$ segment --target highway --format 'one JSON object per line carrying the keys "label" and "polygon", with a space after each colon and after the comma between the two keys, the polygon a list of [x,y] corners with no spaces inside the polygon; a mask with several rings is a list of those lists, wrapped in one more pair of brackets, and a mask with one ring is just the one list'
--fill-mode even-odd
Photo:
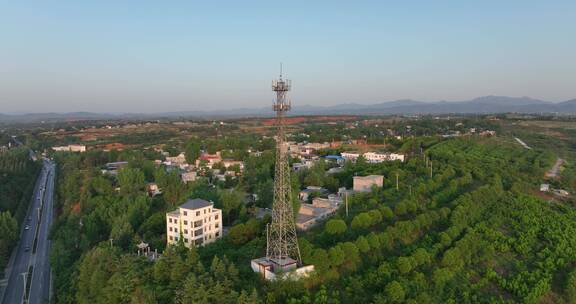
{"label": "highway", "polygon": [[[21,228],[20,240],[14,250],[6,271],[7,280],[2,299],[2,303],[8,304],[27,303],[49,303],[51,277],[49,261],[50,240],[48,238],[53,215],[54,180],[55,164],[48,160],[43,160],[43,168],[35,186],[30,207]],[[24,293],[26,287],[26,298]]]}

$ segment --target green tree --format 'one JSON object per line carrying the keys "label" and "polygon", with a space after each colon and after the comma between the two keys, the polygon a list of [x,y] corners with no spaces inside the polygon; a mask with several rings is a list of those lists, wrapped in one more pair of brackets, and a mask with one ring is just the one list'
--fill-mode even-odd
{"label": "green tree", "polygon": [[235,189],[225,189],[218,192],[219,200],[222,207],[222,214],[225,221],[228,225],[240,214],[240,210],[243,206],[243,203],[245,195],[244,193]]}
{"label": "green tree", "polygon": [[325,228],[326,233],[333,235],[341,234],[345,232],[346,232],[347,228],[346,222],[344,220],[338,219],[331,219],[326,223]]}
{"label": "green tree", "polygon": [[117,176],[118,180],[118,183],[120,187],[120,194],[128,196],[132,196],[136,195],[144,189],[145,185],[145,181],[144,174],[138,169],[128,168],[124,168],[119,171]]}
{"label": "green tree", "polygon": [[191,139],[187,144],[185,148],[185,152],[186,162],[189,164],[194,164],[196,160],[200,157],[201,146],[200,142],[196,139]]}
{"label": "green tree", "polygon": [[11,215],[9,211],[0,212],[0,265],[5,265],[10,255],[10,252],[15,243],[18,238],[18,224],[16,219]]}
{"label": "green tree", "polygon": [[331,263],[335,266],[340,266],[345,260],[345,254],[343,250],[342,250],[340,246],[336,246],[329,249],[328,252]]}
{"label": "green tree", "polygon": [[116,219],[113,225],[111,230],[110,237],[113,241],[113,244],[119,246],[123,248],[127,248],[131,242],[134,232],[133,228],[130,223],[126,216],[124,216]]}
{"label": "green tree", "polygon": [[88,252],[81,262],[78,269],[78,277],[76,299],[77,303],[82,304],[102,303],[102,290],[106,287],[108,280],[113,272],[114,267],[117,259],[112,255],[108,249],[102,248],[96,248]]}
{"label": "green tree", "polygon": [[393,219],[394,215],[394,213],[391,208],[387,206],[384,206],[380,208],[380,211],[382,215],[383,219],[388,220],[389,220]]}
{"label": "green tree", "polygon": [[372,220],[371,216],[367,213],[363,212],[355,216],[352,221],[351,224],[352,229],[357,230],[359,230],[366,229],[372,225]]}
{"label": "green tree", "polygon": [[248,291],[244,290],[242,290],[238,298],[237,303],[238,304],[256,304],[260,303],[260,301],[256,289],[252,289],[252,293],[248,293]]}
{"label": "green tree", "polygon": [[367,240],[364,236],[359,236],[361,237],[358,237],[355,243],[357,247],[361,253],[367,253],[369,250],[370,252],[370,246]]}
{"label": "green tree", "polygon": [[572,304],[576,304],[576,270],[570,272],[568,276],[566,287],[566,294],[568,302],[568,303]]}
{"label": "green tree", "polygon": [[397,261],[397,266],[400,273],[405,274],[411,271],[414,265],[414,261],[409,257],[399,257]]}
{"label": "green tree", "polygon": [[393,281],[386,285],[385,290],[386,294],[390,300],[394,303],[398,303],[403,301],[405,297],[405,293],[404,289],[400,283],[396,281]]}

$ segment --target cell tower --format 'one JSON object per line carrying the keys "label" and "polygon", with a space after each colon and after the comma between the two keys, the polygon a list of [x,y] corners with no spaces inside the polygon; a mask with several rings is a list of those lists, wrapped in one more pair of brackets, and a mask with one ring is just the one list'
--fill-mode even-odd
{"label": "cell tower", "polygon": [[276,94],[276,100],[273,105],[273,109],[276,113],[277,138],[275,171],[274,184],[274,196],[272,212],[272,221],[268,227],[267,251],[266,257],[282,268],[284,268],[295,261],[301,265],[301,259],[298,244],[292,204],[292,195],[290,177],[290,173],[285,142],[285,113],[291,109],[291,105],[287,98],[287,93],[291,88],[291,81],[282,79],[282,68],[279,79],[272,82],[272,89]]}
{"label": "cell tower", "polygon": [[291,87],[291,82],[282,78],[282,65],[280,68],[280,77],[272,82],[272,89],[276,94],[276,100],[273,105],[273,109],[276,113],[276,120],[277,134],[275,171],[274,182],[274,193],[272,211],[272,221],[267,227],[267,240],[266,257],[258,259],[252,260],[252,267],[254,271],[262,273],[266,279],[275,279],[278,273],[294,271],[296,277],[302,276],[314,269],[313,265],[298,268],[302,263],[297,240],[297,236],[294,215],[292,204],[292,195],[289,166],[287,156],[287,148],[285,134],[285,115],[291,108],[291,103],[287,99],[287,94]]}

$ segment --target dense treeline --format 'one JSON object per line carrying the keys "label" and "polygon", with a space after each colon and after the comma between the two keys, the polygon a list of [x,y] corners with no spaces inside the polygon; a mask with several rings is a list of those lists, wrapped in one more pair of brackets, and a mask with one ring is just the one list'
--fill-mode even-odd
{"label": "dense treeline", "polygon": [[[177,171],[167,169],[163,166],[155,166],[151,160],[160,156],[151,152],[144,153],[132,150],[106,152],[94,150],[86,153],[60,153],[56,155],[59,170],[57,195],[59,215],[53,229],[53,246],[51,261],[55,274],[56,300],[62,303],[71,303],[93,301],[89,295],[99,291],[83,292],[82,270],[92,253],[99,248],[104,251],[94,255],[102,256],[105,252],[121,261],[134,261],[135,265],[151,265],[133,256],[136,252],[135,245],[142,241],[149,243],[152,248],[164,253],[165,257],[162,261],[172,261],[180,263],[180,258],[168,259],[169,251],[165,251],[165,213],[173,209],[189,197],[198,197],[213,201],[223,212],[223,220],[225,225],[248,220],[246,209],[244,203],[245,194],[240,186],[227,189],[211,184],[205,179],[185,185],[181,181]],[[108,161],[128,160],[128,166],[120,170],[116,176],[102,174],[99,169]],[[176,296],[176,288],[178,286],[175,282],[156,293],[155,299],[168,303]],[[145,190],[148,182],[155,182],[162,190],[162,195],[150,198]],[[261,223],[257,222],[252,232],[242,231],[238,238],[253,238],[255,233],[261,231]],[[117,268],[106,267],[107,271],[131,271],[124,262]],[[199,279],[211,281],[199,269],[195,274]],[[202,262],[207,266],[215,263],[211,256]],[[245,295],[238,288],[238,296],[245,296],[249,299],[252,295],[252,291]],[[132,294],[127,295],[117,295],[120,303]],[[181,270],[185,279],[191,269],[185,268]],[[223,258],[226,268],[236,267]],[[185,253],[180,249],[177,255],[182,257]],[[168,270],[164,269],[158,272],[164,274]],[[253,221],[248,221],[247,225],[253,225]],[[227,282],[224,290],[230,286]],[[147,291],[139,289],[138,293]]]}
{"label": "dense treeline", "polygon": [[28,150],[24,148],[14,148],[0,154],[0,268],[3,269],[9,258],[12,249],[16,243],[19,235],[19,225],[23,220],[29,205],[30,199],[40,167],[38,163],[33,162],[29,157]]}
{"label": "dense treeline", "polygon": [[488,120],[481,118],[466,117],[455,120],[447,119],[437,119],[431,116],[425,116],[414,119],[382,118],[366,117],[366,121],[347,122],[349,123],[340,122],[333,124],[329,124],[318,122],[312,122],[305,125],[302,133],[292,135],[291,139],[299,141],[321,142],[344,141],[351,139],[365,139],[368,144],[388,144],[394,146],[400,145],[401,141],[396,140],[395,136],[409,137],[414,136],[421,136],[425,135],[430,136],[442,134],[452,134],[456,132],[463,134],[470,132],[470,128],[474,128],[478,130],[486,129],[500,131],[500,126]]}
{"label": "dense treeline", "polygon": [[[369,165],[361,159],[355,164],[347,163],[342,172],[327,176],[320,173],[326,168],[319,165],[294,177],[294,188],[304,185],[319,185],[332,189],[342,186],[351,187],[353,175],[383,174],[386,180],[383,188],[349,197],[348,214],[343,208],[330,220],[301,235],[300,247],[304,263],[314,264],[317,271],[310,278],[296,282],[265,283],[249,269],[249,260],[264,255],[265,241],[264,228],[267,220],[249,219],[243,199],[244,193],[257,193],[260,206],[266,206],[272,195],[265,190],[272,187],[273,154],[266,152],[260,157],[246,157],[245,175],[232,188],[200,182],[180,186],[174,175],[149,165],[149,160],[138,152],[124,152],[131,164],[115,178],[102,176],[96,168],[110,158],[105,152],[89,161],[87,155],[67,155],[58,160],[60,171],[59,190],[61,214],[53,231],[54,241],[53,262],[57,303],[366,303],[500,303],[549,301],[570,303],[575,300],[576,213],[570,205],[551,204],[531,195],[540,183],[544,173],[556,160],[553,154],[536,150],[527,150],[495,140],[474,138],[445,140],[417,137],[404,142],[403,147],[413,155],[406,163],[393,162]],[[234,225],[223,239],[197,250],[187,250],[181,245],[164,249],[165,212],[189,196],[213,200],[223,210],[225,224]],[[163,257],[154,263],[136,255],[134,245],[142,239],[164,252]],[[144,195],[144,185],[152,180],[167,190],[161,197],[149,198]],[[197,151],[198,145],[189,144],[190,151]]]}

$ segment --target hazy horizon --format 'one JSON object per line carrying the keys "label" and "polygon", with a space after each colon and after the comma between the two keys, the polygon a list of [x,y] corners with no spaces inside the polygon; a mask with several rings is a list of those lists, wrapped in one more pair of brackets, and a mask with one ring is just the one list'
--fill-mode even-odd
{"label": "hazy horizon", "polygon": [[529,3],[524,1],[438,2],[385,3],[368,1],[359,3],[333,1],[274,3],[264,2],[170,3],[115,2],[106,0],[93,3],[72,1],[23,3],[5,3],[0,13],[0,113],[90,112],[107,113],[149,113],[267,107],[273,98],[269,82],[278,75],[279,63],[283,62],[286,77],[293,80],[292,100],[295,105],[327,106],[348,103],[372,104],[401,99],[424,101],[460,101],[487,95],[522,96],[556,102],[575,98],[576,44],[576,3],[569,1],[549,3]]}

